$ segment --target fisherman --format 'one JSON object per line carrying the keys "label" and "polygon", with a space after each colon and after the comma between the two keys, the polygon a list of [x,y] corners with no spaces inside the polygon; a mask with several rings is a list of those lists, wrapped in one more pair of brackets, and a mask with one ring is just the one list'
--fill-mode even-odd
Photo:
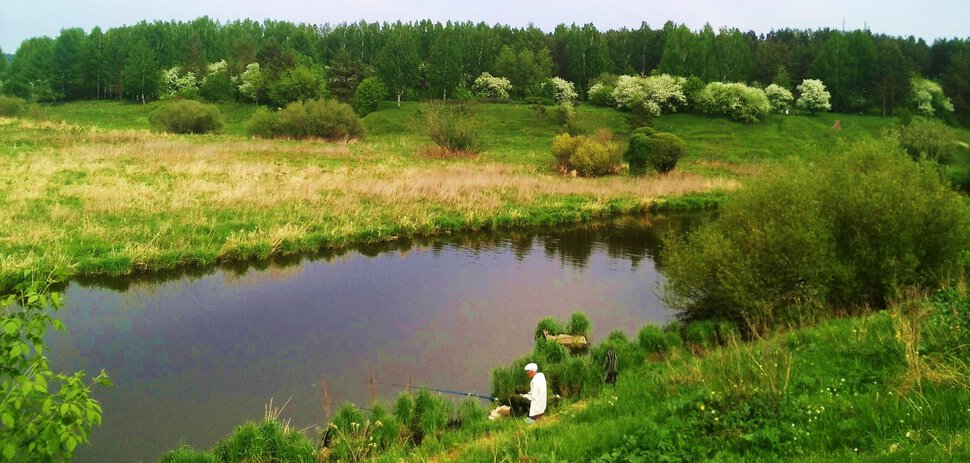
{"label": "fisherman", "polygon": [[547,384],[544,374],[538,371],[538,367],[536,363],[529,363],[524,368],[524,370],[531,380],[529,393],[521,395],[525,398],[531,401],[529,416],[526,420],[527,423],[531,423],[541,418],[545,411],[547,399]]}

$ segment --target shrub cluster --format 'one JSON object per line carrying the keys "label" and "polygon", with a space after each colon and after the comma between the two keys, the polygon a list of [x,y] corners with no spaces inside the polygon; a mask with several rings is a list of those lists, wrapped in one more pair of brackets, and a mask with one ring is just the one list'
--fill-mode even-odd
{"label": "shrub cluster", "polygon": [[821,80],[813,79],[805,79],[797,88],[799,95],[796,104],[798,108],[810,111],[813,115],[818,111],[827,111],[831,109],[830,94]]}
{"label": "shrub cluster", "polygon": [[175,99],[163,103],[149,115],[149,120],[153,126],[168,132],[182,134],[193,133],[197,134],[210,132],[218,130],[222,127],[223,123],[218,107],[210,104],[204,104],[193,100]]}
{"label": "shrub cluster", "polygon": [[612,142],[612,134],[607,130],[603,129],[593,136],[574,136],[567,134],[562,134],[554,138],[551,149],[554,156],[557,160],[560,169],[567,171],[575,170],[581,176],[599,176],[612,173],[618,170],[622,156],[616,144]]}
{"label": "shrub cluster", "polygon": [[431,139],[440,147],[452,154],[469,153],[476,153],[482,151],[482,143],[479,136],[479,120],[476,109],[471,103],[436,102],[425,104],[424,107],[426,128]]}
{"label": "shrub cluster", "polygon": [[0,95],[0,116],[5,117],[15,117],[24,113],[26,109],[26,100],[19,98]]}
{"label": "shrub cluster", "polygon": [[957,138],[953,130],[943,123],[936,120],[926,120],[917,118],[910,123],[901,127],[898,133],[899,142],[906,152],[915,160],[925,159],[941,163],[949,163],[953,158],[957,145]]}
{"label": "shrub cluster", "polygon": [[776,112],[783,112],[791,107],[793,100],[793,95],[788,89],[776,84],[771,84],[766,87],[764,91],[772,110]]}
{"label": "shrub cluster", "polygon": [[686,143],[680,138],[672,133],[662,132],[657,132],[648,127],[643,127],[634,131],[630,138],[627,150],[624,153],[624,158],[629,164],[631,173],[643,175],[649,167],[661,174],[666,174],[675,168],[678,162],[686,152]]}
{"label": "shrub cluster", "polygon": [[487,72],[483,72],[479,77],[475,79],[472,90],[475,96],[482,98],[501,99],[508,99],[512,86],[509,80],[504,77],[496,77]]}
{"label": "shrub cluster", "polygon": [[740,83],[733,83],[711,82],[697,95],[697,105],[699,110],[707,114],[724,115],[736,120],[746,122],[757,122],[766,118],[771,110],[771,105],[763,90]]}
{"label": "shrub cluster", "polygon": [[248,131],[252,134],[263,138],[284,137],[303,139],[308,138],[321,138],[331,140],[358,139],[363,138],[365,131],[363,124],[351,107],[347,104],[329,100],[315,100],[306,102],[292,102],[277,114],[262,108],[252,115],[247,124]]}
{"label": "shrub cluster", "polygon": [[867,142],[817,165],[804,163],[773,171],[738,191],[723,206],[718,220],[684,238],[670,238],[665,244],[666,275],[665,298],[690,318],[726,318],[755,330],[786,324],[797,324],[831,316],[833,311],[853,311],[865,307],[882,308],[899,287],[932,285],[959,265],[959,256],[970,248],[970,219],[962,199],[942,184],[937,173],[913,163],[899,148],[888,142]]}
{"label": "shrub cluster", "polygon": [[674,112],[687,103],[687,99],[684,93],[685,78],[662,74],[661,75],[645,77],[624,75],[619,77],[611,94],[618,109],[633,111],[643,111],[652,116],[658,116],[663,113]]}

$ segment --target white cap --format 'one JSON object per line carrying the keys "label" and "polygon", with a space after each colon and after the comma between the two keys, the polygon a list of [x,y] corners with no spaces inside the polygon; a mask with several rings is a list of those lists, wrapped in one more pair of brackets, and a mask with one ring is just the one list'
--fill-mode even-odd
{"label": "white cap", "polygon": [[524,368],[525,371],[530,371],[535,372],[539,369],[536,363],[528,363]]}

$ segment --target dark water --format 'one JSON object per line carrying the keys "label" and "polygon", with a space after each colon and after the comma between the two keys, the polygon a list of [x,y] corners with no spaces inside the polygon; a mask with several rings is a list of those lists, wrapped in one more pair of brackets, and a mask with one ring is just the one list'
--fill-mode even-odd
{"label": "dark water", "polygon": [[[530,351],[535,323],[546,315],[566,319],[573,311],[584,311],[592,319],[594,341],[619,328],[633,336],[644,323],[666,323],[674,314],[659,300],[657,258],[661,236],[669,230],[683,231],[709,216],[625,217],[606,222],[557,229],[468,234],[431,240],[419,240],[246,266],[140,278],[73,283],[67,288],[68,304],[59,314],[69,331],[50,336],[52,368],[62,371],[85,370],[91,374],[106,368],[115,386],[96,389],[94,396],[104,405],[103,425],[93,431],[90,444],[78,450],[76,462],[153,461],[182,443],[207,450],[243,421],[261,419],[266,403],[287,404],[282,415],[298,428],[324,424],[320,379],[325,378],[334,408],[342,402],[369,403],[368,379],[373,375],[376,381],[414,384],[490,394],[490,370]],[[401,389],[378,385],[377,396],[390,399]]]}

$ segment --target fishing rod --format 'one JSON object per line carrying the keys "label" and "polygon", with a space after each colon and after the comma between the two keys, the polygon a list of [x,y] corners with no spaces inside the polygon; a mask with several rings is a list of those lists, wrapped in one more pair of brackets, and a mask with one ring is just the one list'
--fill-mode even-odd
{"label": "fishing rod", "polygon": [[474,393],[459,391],[442,389],[430,387],[410,385],[395,383],[390,383],[373,381],[374,384],[407,388],[412,388],[428,390],[437,392],[462,396],[467,397],[473,397],[491,401],[496,401],[500,399],[493,397]]}

